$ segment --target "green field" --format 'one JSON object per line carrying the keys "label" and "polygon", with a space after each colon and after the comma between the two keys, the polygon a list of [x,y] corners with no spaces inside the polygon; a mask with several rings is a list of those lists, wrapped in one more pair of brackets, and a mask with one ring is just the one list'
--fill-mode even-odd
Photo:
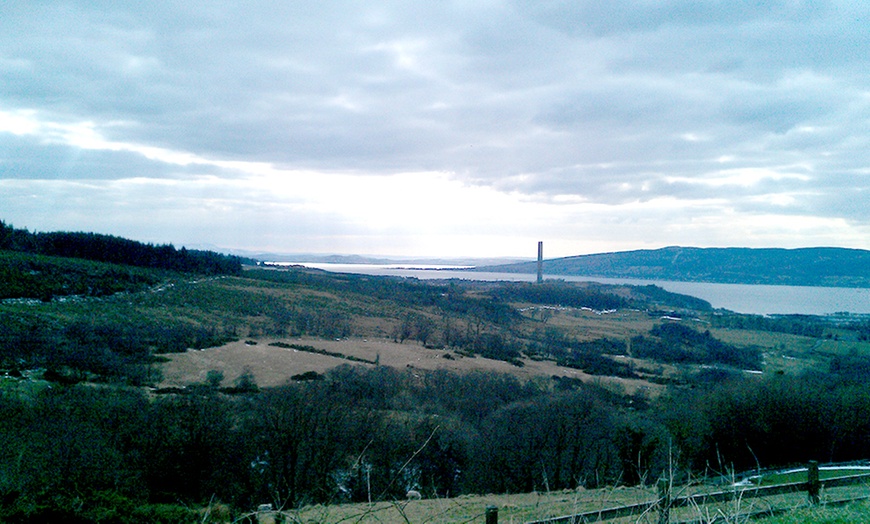
{"label": "green field", "polygon": [[[796,469],[778,472],[765,473],[757,477],[749,477],[752,484],[762,486],[807,482],[807,468],[798,468]],[[819,479],[824,480],[870,474],[870,468],[866,467],[850,467],[846,466],[836,467],[827,467],[821,466],[819,472]]]}
{"label": "green field", "polygon": [[870,522],[870,505],[865,502],[848,505],[844,507],[826,507],[807,509],[801,509],[778,516],[757,520],[762,524],[854,524]]}

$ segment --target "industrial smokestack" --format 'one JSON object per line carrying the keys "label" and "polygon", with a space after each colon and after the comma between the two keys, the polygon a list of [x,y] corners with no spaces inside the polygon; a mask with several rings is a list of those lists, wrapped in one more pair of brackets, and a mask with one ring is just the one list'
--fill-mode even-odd
{"label": "industrial smokestack", "polygon": [[543,242],[539,240],[538,244],[537,265],[537,283],[542,283],[543,281],[542,265],[543,259]]}

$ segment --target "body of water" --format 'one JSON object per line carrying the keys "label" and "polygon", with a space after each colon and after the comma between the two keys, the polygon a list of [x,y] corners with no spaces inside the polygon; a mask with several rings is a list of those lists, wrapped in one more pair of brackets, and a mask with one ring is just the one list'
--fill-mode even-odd
{"label": "body of water", "polygon": [[[662,281],[552,275],[545,275],[545,279],[559,279],[567,281],[590,281],[614,284],[646,285],[653,284],[672,292],[693,296],[710,302],[714,308],[722,308],[736,312],[752,314],[796,314],[823,315],[844,312],[856,314],[870,314],[870,289],[860,288],[757,285]],[[409,267],[394,265],[310,263],[299,263],[301,265],[333,272],[408,277],[423,279],[457,279],[495,281],[534,281],[537,275],[527,274],[476,272],[466,271],[467,267],[455,266],[421,266]],[[275,263],[279,265],[291,265],[294,263]]]}

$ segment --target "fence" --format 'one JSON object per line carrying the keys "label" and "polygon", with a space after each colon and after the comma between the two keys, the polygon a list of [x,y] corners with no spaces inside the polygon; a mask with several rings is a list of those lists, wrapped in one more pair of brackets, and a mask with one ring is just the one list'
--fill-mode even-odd
{"label": "fence", "polygon": [[[661,479],[658,484],[658,498],[653,501],[637,504],[611,508],[536,521],[528,524],[586,524],[620,518],[643,515],[657,515],[657,524],[671,524],[671,509],[690,507],[695,508],[717,503],[766,497],[803,492],[807,492],[807,502],[814,505],[819,503],[821,489],[855,485],[870,481],[870,473],[820,480],[818,462],[812,461],[807,466],[807,481],[788,483],[770,486],[754,486],[742,487],[734,486],[731,490],[677,497],[672,497],[673,487],[668,479]],[[491,506],[486,509],[485,524],[498,524],[498,508]],[[755,513],[769,515],[783,512],[794,508],[794,505],[787,508],[768,507]],[[870,499],[866,496],[841,499],[835,503],[844,503]],[[694,519],[683,523],[696,522],[710,522],[710,519]],[[751,513],[740,513],[745,516],[758,516]]]}

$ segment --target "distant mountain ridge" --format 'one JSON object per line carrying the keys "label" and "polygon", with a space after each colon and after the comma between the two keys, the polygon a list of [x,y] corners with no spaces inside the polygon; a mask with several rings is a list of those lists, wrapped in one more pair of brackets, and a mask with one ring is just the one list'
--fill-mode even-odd
{"label": "distant mountain ridge", "polygon": [[357,264],[390,265],[405,267],[430,266],[463,266],[504,265],[513,264],[533,260],[529,258],[515,257],[491,257],[487,258],[479,257],[405,257],[369,255],[314,254],[308,253],[271,253],[237,250],[222,250],[232,254],[247,257],[266,262],[283,262],[333,264]]}
{"label": "distant mountain ridge", "polygon": [[[543,270],[546,275],[584,276],[699,282],[782,285],[870,288],[870,251],[857,249],[822,247],[789,249],[777,248],[700,248],[672,246],[659,249],[604,253],[543,260]],[[518,264],[478,267],[476,271],[486,271],[520,273],[536,273],[536,261]]]}

